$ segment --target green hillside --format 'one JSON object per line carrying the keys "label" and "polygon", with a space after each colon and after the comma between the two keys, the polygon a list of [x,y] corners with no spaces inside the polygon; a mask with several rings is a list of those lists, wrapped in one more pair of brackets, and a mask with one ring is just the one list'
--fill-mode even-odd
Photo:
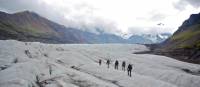
{"label": "green hillside", "polygon": [[200,35],[200,24],[198,24],[190,27],[185,31],[183,31],[183,32],[176,35],[174,35],[171,37],[170,38],[171,42],[175,41],[180,44],[176,45],[176,47],[181,48],[193,48],[198,47],[199,42],[200,44],[200,39],[198,38]]}
{"label": "green hillside", "polygon": [[177,59],[180,60],[188,62],[196,63],[200,64],[200,14],[192,14],[190,17],[190,18],[183,22],[183,23],[175,33],[163,43],[158,46],[154,51],[157,54],[159,54],[172,57]]}

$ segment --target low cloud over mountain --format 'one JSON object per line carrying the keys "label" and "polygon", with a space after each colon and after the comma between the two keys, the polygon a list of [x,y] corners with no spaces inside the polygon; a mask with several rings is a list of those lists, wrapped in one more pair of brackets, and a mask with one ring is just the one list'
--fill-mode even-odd
{"label": "low cloud over mountain", "polygon": [[[166,0],[168,1],[162,0],[139,0],[141,1],[135,0],[125,0],[127,1],[121,0],[83,0],[0,0],[0,10],[8,12],[13,13],[26,10],[33,11],[57,23],[64,25],[68,27],[72,27],[78,29],[95,33],[99,33],[99,30],[105,33],[110,33],[123,36],[123,34],[134,34],[136,33],[131,31],[138,31],[136,30],[142,31],[138,34],[151,33],[158,33],[156,34],[163,33],[173,33],[178,27],[191,13],[195,13],[199,11],[199,0]],[[182,10],[178,10],[173,7],[184,7],[186,2],[196,8],[190,8]],[[166,25],[162,27],[157,27],[157,23],[162,23]],[[179,18],[179,20],[176,19]]]}

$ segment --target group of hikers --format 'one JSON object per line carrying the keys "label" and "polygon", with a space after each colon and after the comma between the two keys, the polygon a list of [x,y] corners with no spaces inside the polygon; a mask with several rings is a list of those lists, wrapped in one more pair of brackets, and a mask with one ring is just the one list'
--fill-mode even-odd
{"label": "group of hikers", "polygon": [[[131,76],[132,66],[130,63],[127,68],[128,76],[132,77]],[[120,61],[116,60],[114,66],[115,64],[114,68],[118,70],[119,62]],[[122,70],[125,71],[127,70],[125,70],[126,64],[126,62],[124,60],[122,63]],[[106,63],[107,64],[107,68],[109,68],[109,66],[111,63],[109,59],[108,59]],[[101,58],[100,60],[99,58],[99,64],[101,67],[102,62]]]}

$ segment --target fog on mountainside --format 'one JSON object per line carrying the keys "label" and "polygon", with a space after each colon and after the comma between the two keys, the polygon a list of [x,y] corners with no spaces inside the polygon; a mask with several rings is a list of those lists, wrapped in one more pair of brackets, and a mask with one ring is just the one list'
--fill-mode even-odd
{"label": "fog on mountainside", "polygon": [[87,43],[92,44],[111,43],[127,43],[131,44],[135,43],[140,44],[145,44],[160,43],[167,39],[172,34],[161,34],[153,35],[149,34],[137,35],[132,35],[130,38],[126,39],[120,36],[99,31],[99,34],[93,33],[92,32],[84,31],[74,28],[66,27],[64,26],[51,21],[33,12],[27,11],[23,11],[25,12],[20,12],[12,14],[9,14],[4,12],[0,12],[0,28],[1,34],[0,39],[6,40],[8,39],[12,39],[16,40],[33,42],[54,43]]}

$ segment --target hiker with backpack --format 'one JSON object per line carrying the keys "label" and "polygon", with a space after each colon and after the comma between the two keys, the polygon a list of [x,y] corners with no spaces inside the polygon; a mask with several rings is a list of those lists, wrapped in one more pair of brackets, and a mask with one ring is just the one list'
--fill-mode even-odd
{"label": "hiker with backpack", "polygon": [[118,68],[119,63],[117,59],[115,62],[115,69],[119,69]]}
{"label": "hiker with backpack", "polygon": [[108,67],[106,68],[109,68],[110,62],[109,58],[106,63]]}
{"label": "hiker with backpack", "polygon": [[126,62],[124,60],[122,63],[122,70],[125,71]]}
{"label": "hiker with backpack", "polygon": [[99,59],[99,65],[101,66],[102,61],[103,60]]}
{"label": "hiker with backpack", "polygon": [[133,65],[129,64],[127,70],[128,72],[128,76],[132,77],[131,76],[132,66]]}

